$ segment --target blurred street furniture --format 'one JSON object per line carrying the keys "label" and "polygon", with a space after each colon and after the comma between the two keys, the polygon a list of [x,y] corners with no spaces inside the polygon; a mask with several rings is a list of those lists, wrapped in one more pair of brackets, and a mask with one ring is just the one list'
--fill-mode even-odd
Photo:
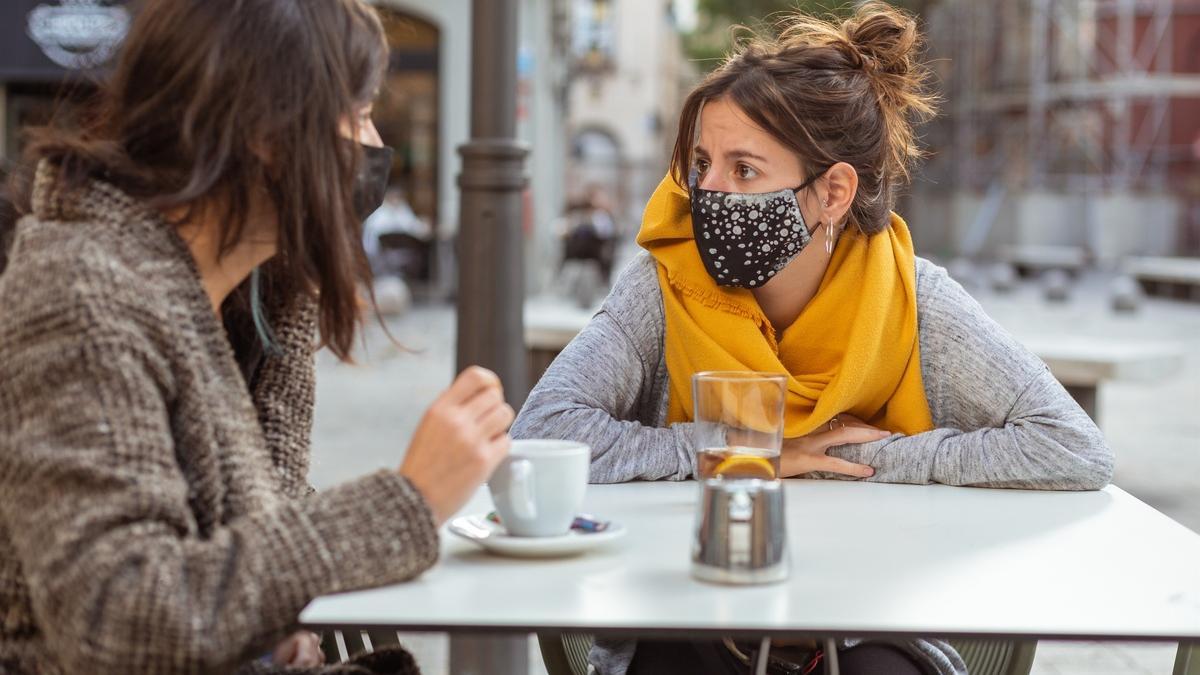
{"label": "blurred street furniture", "polygon": [[537,382],[554,359],[571,340],[588,324],[599,308],[582,308],[570,299],[543,295],[526,301],[524,308],[525,344],[528,351],[530,382]]}
{"label": "blurred street furniture", "polygon": [[1152,382],[1168,378],[1181,371],[1184,364],[1184,353],[1179,346],[1168,343],[1140,341],[1127,339],[1106,339],[1056,335],[1052,336],[1021,336],[1021,342],[1046,363],[1052,373],[1087,413],[1099,424],[1097,401],[1099,389],[1103,383],[1113,381]]}
{"label": "blurred street furniture", "polygon": [[1137,281],[1128,275],[1121,275],[1114,278],[1110,284],[1110,299],[1112,309],[1116,312],[1135,312],[1139,310],[1144,302],[1145,298],[1141,288]]}
{"label": "blurred street furniture", "polygon": [[406,312],[412,305],[412,295],[408,285],[403,279],[395,276],[387,275],[376,277],[374,281],[374,290],[376,305],[379,314],[385,317],[394,317],[399,316]]}
{"label": "blurred street furniture", "polygon": [[[1018,336],[1022,343],[1042,360],[1084,411],[1099,423],[1097,395],[1104,382],[1153,382],[1171,377],[1183,368],[1184,354],[1181,348],[1171,343],[1064,336]],[[554,359],[587,324],[600,308],[582,309],[569,302],[549,297],[531,298],[525,305],[525,345],[529,352],[530,382],[536,382]]]}
{"label": "blurred street furniture", "polygon": [[1200,258],[1182,257],[1127,257],[1122,267],[1125,273],[1137,279],[1148,294],[1162,296],[1170,298],[1200,301]]}
{"label": "blurred street furniture", "polygon": [[401,232],[389,232],[379,236],[379,249],[377,254],[378,268],[374,262],[371,267],[379,274],[398,276],[410,282],[421,282],[429,280],[430,263],[433,249],[432,240],[418,238],[410,234]]}
{"label": "blurred street furniture", "polygon": [[1047,300],[1054,302],[1065,302],[1070,298],[1072,281],[1067,272],[1058,268],[1051,268],[1042,273],[1039,279],[1043,292]]}
{"label": "blurred street furniture", "polygon": [[570,261],[587,261],[595,264],[600,271],[603,280],[607,281],[611,272],[615,247],[615,238],[611,223],[611,217],[593,212],[589,208],[575,217],[569,217],[569,226],[562,239],[563,253],[563,265]]}
{"label": "blurred street furniture", "polygon": [[561,257],[553,287],[583,308],[589,307],[602,297],[608,290],[614,265],[618,240],[618,227],[608,204],[607,196],[598,188],[594,188],[586,198],[572,200],[556,227],[561,243]]}
{"label": "blurred street furniture", "polygon": [[1000,253],[1001,260],[1012,264],[1020,274],[1031,276],[1049,270],[1061,270],[1076,276],[1088,265],[1089,261],[1087,253],[1082,246],[1025,244],[1023,245],[1008,245],[1001,248]]}
{"label": "blurred street furniture", "polygon": [[423,281],[429,278],[432,232],[432,227],[415,214],[399,188],[388,188],[384,202],[365,222],[363,228],[363,244],[374,273],[379,276],[396,275],[410,281]]}
{"label": "blurred street furniture", "polygon": [[1001,293],[1008,293],[1014,291],[1017,287],[1019,280],[1017,272],[1013,265],[1005,262],[997,262],[990,267],[988,274],[991,287],[994,291]]}
{"label": "blurred street furniture", "polygon": [[985,272],[980,269],[978,264],[964,255],[953,259],[947,265],[947,271],[950,276],[967,290],[972,293],[985,287]]}
{"label": "blurred street furniture", "polygon": [[604,282],[601,271],[591,261],[572,259],[563,262],[554,285],[556,290],[564,299],[569,301],[579,308],[588,308],[606,295],[608,288],[608,284]]}

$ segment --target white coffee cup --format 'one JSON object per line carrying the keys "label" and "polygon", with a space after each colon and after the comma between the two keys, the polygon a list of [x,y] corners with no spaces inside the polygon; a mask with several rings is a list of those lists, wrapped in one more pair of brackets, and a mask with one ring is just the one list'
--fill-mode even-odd
{"label": "white coffee cup", "polygon": [[561,440],[514,440],[509,455],[497,468],[487,483],[502,523],[510,535],[533,537],[559,536],[567,533],[582,504],[589,473],[590,449],[586,444]]}

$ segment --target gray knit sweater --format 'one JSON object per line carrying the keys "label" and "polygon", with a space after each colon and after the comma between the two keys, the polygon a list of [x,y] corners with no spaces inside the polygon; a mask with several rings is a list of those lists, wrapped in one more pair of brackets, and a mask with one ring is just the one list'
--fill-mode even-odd
{"label": "gray knit sweater", "polygon": [[266,357],[250,391],[182,239],[159,215],[109,185],[97,182],[80,192],[64,194],[49,165],[41,165],[35,185],[34,214],[20,223],[8,268],[0,278],[0,674],[230,673],[294,630],[300,610],[315,596],[406,580],[432,565],[438,553],[436,524],[421,495],[395,471],[382,471],[313,495],[306,482],[314,390],[315,312],[311,302],[296,301],[271,312],[282,353]]}
{"label": "gray knit sweater", "polygon": [[[913,436],[896,435],[878,442],[832,449],[829,454],[875,467],[873,482],[1075,490],[1099,489],[1110,482],[1114,459],[1100,431],[1040,361],[993,321],[971,297],[940,268],[920,258],[917,262],[918,329],[923,379],[936,430]],[[664,309],[654,259],[642,252],[621,275],[599,313],[563,351],[531,393],[512,430],[513,438],[569,438],[589,443],[592,448],[591,480],[595,483],[690,478],[696,468],[690,423],[667,425],[668,377],[664,353]],[[933,672],[947,675],[964,672],[962,661],[946,642],[921,639],[903,644]],[[600,640],[589,657],[601,675],[623,675],[636,649],[634,640]]]}

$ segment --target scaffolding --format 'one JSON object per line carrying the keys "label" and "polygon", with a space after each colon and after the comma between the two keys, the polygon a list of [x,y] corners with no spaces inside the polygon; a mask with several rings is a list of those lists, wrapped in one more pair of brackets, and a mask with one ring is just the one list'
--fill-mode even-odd
{"label": "scaffolding", "polygon": [[978,218],[966,238],[964,249],[981,246],[1007,195],[1031,189],[1090,195],[1129,191],[1167,191],[1173,158],[1187,155],[1189,148],[1172,147],[1170,133],[1172,102],[1184,98],[1200,98],[1200,74],[1179,73],[1173,59],[1175,52],[1173,22],[1179,15],[1200,16],[1200,0],[945,0],[928,16],[932,56],[941,76],[949,107],[932,140],[944,150],[929,166],[927,174],[938,184],[985,195]]}

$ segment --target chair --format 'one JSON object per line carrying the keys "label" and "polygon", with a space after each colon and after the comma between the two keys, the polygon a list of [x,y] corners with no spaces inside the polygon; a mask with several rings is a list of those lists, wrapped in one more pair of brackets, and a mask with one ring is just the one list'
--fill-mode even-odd
{"label": "chair", "polygon": [[392,631],[378,630],[364,631],[349,630],[345,631],[323,631],[321,648],[325,655],[327,664],[341,663],[358,654],[375,652],[377,647],[401,645],[397,633]]}
{"label": "chair", "polygon": [[[1037,641],[973,640],[950,640],[952,644],[966,662],[970,675],[1028,675],[1032,669]],[[563,634],[538,634],[539,645],[549,675],[588,675],[587,654],[593,642],[592,635],[567,633]]]}
{"label": "chair", "polygon": [[375,271],[380,275],[395,274],[408,281],[423,281],[429,278],[430,243],[422,240],[410,234],[401,232],[385,232],[378,236],[379,247],[378,264],[381,269]]}

